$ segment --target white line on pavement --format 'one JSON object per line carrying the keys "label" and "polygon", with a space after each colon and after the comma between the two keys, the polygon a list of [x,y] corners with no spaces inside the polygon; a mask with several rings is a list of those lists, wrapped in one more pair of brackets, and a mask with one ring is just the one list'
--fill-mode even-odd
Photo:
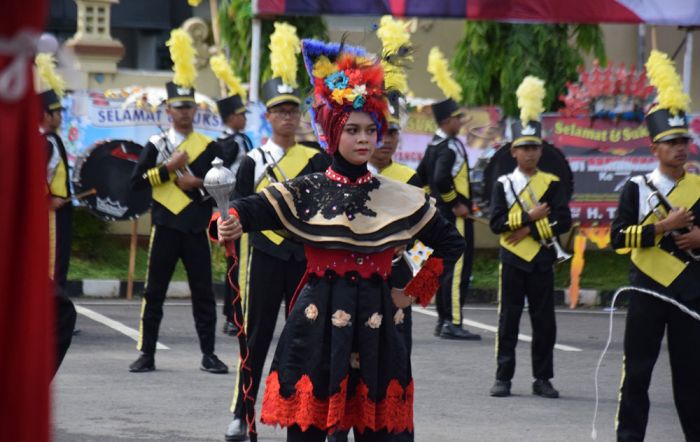
{"label": "white line on pavement", "polygon": [[[463,318],[462,323],[465,325],[496,333],[498,328],[493,326],[476,321]],[[413,306],[413,311],[433,317],[438,317],[437,313],[431,310],[421,307]],[[555,344],[555,349],[563,351],[576,352],[583,350],[579,348],[561,344]],[[518,339],[525,342],[531,342],[533,337],[524,334],[519,334]]]}
{"label": "white line on pavement", "polygon": [[[136,341],[138,341],[139,335],[138,331],[110,318],[92,310],[77,304],[75,306],[77,313],[81,314],[91,319],[115,330],[131,338]],[[160,350],[167,350],[170,348],[157,341],[156,348]]]}

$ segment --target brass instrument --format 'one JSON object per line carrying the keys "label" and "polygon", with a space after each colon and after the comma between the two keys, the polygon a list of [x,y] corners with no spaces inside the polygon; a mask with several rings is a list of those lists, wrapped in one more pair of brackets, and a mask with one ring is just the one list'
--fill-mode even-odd
{"label": "brass instrument", "polygon": [[[663,193],[659,191],[649,178],[645,177],[645,182],[652,192],[650,194],[647,198],[647,204],[652,207],[653,212],[660,221],[666,218],[669,213],[675,209],[671,203]],[[689,233],[690,229],[686,227],[686,228],[679,229],[664,233],[669,234],[673,237],[680,236],[678,235]],[[695,261],[700,261],[700,254],[695,253],[691,250],[683,250],[683,252],[691,259]],[[653,204],[652,200],[655,198],[658,204]],[[660,210],[661,206],[666,212],[665,214]]]}
{"label": "brass instrument", "polygon": [[[564,251],[556,237],[553,237],[548,240],[540,239],[540,243],[544,246],[550,248],[554,248],[556,255],[556,264],[563,263],[572,257],[572,255]],[[524,202],[515,191],[512,181],[509,179],[512,192],[523,211],[527,212],[532,208]],[[533,190],[528,183],[526,186],[531,201],[535,204],[539,202]],[[556,221],[549,226],[555,226],[557,222]]]}
{"label": "brass instrument", "polygon": [[[176,147],[172,146],[166,132],[161,128],[162,135],[165,145],[163,146],[159,146],[160,143],[155,144],[157,149],[163,158],[165,158],[165,162],[167,162],[176,150]],[[189,165],[185,165],[182,169],[187,173],[191,175],[195,176],[191,169],[190,169]],[[208,198],[208,196],[204,190],[201,186],[198,190],[202,198]],[[182,177],[184,174],[183,170],[179,169],[176,169],[175,172],[178,177]]]}

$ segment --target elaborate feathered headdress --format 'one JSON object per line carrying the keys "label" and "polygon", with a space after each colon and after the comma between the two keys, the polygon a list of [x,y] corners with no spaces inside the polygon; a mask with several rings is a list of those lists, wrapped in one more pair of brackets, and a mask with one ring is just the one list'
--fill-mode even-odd
{"label": "elaborate feathered headdress", "polygon": [[534,76],[526,76],[516,90],[516,95],[520,112],[520,119],[512,125],[513,147],[536,144],[542,144],[541,125],[540,121],[542,112],[544,111],[544,99],[546,95],[545,82]]}
{"label": "elaborate feathered headdress", "polygon": [[323,130],[323,136],[319,136],[319,142],[332,153],[337,149],[340,134],[350,113],[356,111],[368,113],[378,126],[379,140],[386,125],[387,104],[384,94],[384,72],[379,62],[368,58],[363,48],[334,43],[327,43],[306,38],[302,43],[302,51],[306,68],[314,88],[313,99],[312,120],[319,124]]}
{"label": "elaborate feathered headdress", "polygon": [[689,109],[690,97],[682,90],[682,82],[674,67],[673,63],[666,54],[653,49],[646,64],[646,69],[650,84],[657,89],[657,104],[650,110],[645,118],[652,142],[658,142],[669,141],[676,138],[690,138],[686,116]]}
{"label": "elaborate feathered headdress", "polygon": [[235,75],[229,63],[223,54],[221,54],[210,57],[210,67],[217,78],[225,83],[228,89],[228,95],[239,95],[244,103],[246,100],[246,91],[242,84],[240,78]]}

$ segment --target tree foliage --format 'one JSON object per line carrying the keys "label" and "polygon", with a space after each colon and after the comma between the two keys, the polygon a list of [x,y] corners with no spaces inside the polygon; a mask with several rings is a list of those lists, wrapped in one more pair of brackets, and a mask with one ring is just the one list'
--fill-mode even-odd
{"label": "tree foliage", "polygon": [[[248,79],[250,71],[251,57],[252,23],[253,14],[251,0],[221,0],[219,11],[219,20],[222,43],[228,48],[233,71],[243,79]],[[269,62],[269,50],[268,45],[270,36],[273,31],[273,25],[275,21],[283,21],[295,26],[300,39],[309,38],[328,39],[327,27],[321,17],[285,17],[278,20],[263,19],[261,29],[261,58],[260,63],[261,83],[272,77]],[[298,83],[303,86],[309,84],[308,79],[301,56],[298,57],[299,68],[297,76]]]}
{"label": "tree foliage", "polygon": [[583,64],[583,55],[591,54],[598,59],[603,66],[607,63],[601,28],[596,25],[538,24],[519,24],[484,22],[467,22],[463,39],[458,44],[452,62],[455,78],[463,87],[463,101],[471,105],[500,105],[507,116],[518,116],[518,111],[515,91],[526,75],[534,75],[545,80],[547,91],[544,105],[546,110],[554,110],[560,106],[558,96],[565,92],[565,82],[578,80],[577,67]]}

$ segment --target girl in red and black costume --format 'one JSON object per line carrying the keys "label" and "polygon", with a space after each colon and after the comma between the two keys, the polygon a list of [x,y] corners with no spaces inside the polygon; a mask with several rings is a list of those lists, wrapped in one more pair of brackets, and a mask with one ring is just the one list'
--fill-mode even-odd
{"label": "girl in red and black costume", "polygon": [[[230,220],[211,223],[212,234],[221,241],[235,239],[244,231],[279,230],[305,244],[308,266],[280,339],[266,384],[261,417],[261,422],[288,428],[287,441],[324,441],[327,434],[339,429],[354,428],[356,441],[390,441],[390,434],[413,430],[413,385],[409,356],[401,334],[404,311],[415,300],[425,306],[436,292],[444,261],[455,261],[462,254],[463,242],[458,232],[438,214],[433,201],[421,189],[372,174],[367,170],[367,161],[379,142],[386,125],[387,104],[383,92],[383,73],[380,65],[362,56],[359,49],[305,40],[303,46],[305,60],[314,84],[314,118],[325,134],[319,137],[333,157],[332,166],[325,172],[302,176],[284,183],[273,184],[258,194],[235,201]],[[404,259],[394,259],[395,254],[415,237],[435,250],[432,256],[414,278]]]}

